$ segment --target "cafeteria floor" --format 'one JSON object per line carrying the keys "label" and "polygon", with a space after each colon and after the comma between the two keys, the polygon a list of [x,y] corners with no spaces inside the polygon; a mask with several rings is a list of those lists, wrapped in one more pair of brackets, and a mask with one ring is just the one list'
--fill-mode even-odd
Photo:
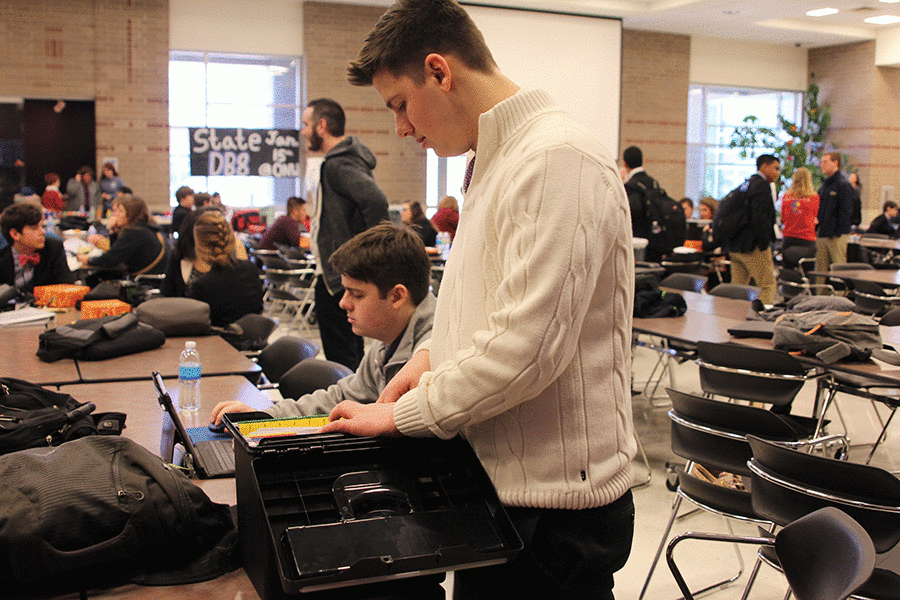
{"label": "cafeteria floor", "polygon": [[[685,463],[671,452],[667,407],[653,408],[639,395],[633,402],[634,425],[650,463],[652,474],[649,484],[633,488],[636,517],[632,552],[626,566],[616,574],[614,592],[617,600],[637,600],[670,515],[675,494],[666,488],[666,462]],[[733,546],[712,542],[684,541],[677,549],[675,559],[691,588],[696,589],[732,576],[739,569]],[[880,428],[869,401],[842,395],[841,404],[854,444],[873,440]],[[787,588],[783,575],[763,565],[749,599],[782,599]],[[673,599],[681,596],[662,555],[645,596],[646,600]],[[879,449],[871,464],[891,470],[900,470],[900,429],[900,425],[893,422],[886,441]],[[726,533],[722,518],[699,511],[675,522],[672,535],[688,530]],[[740,599],[755,558],[755,546],[741,546],[745,572],[735,583],[705,596],[719,600]],[[675,367],[676,388],[687,391],[700,391],[698,372],[695,364],[688,362]],[[654,351],[638,346],[634,354],[633,371],[636,382],[645,378],[658,357]],[[795,401],[793,410],[799,414],[811,414],[815,383],[807,383]],[[756,525],[732,521],[735,534],[756,535]],[[633,463],[636,482],[646,480],[647,471],[639,455]],[[862,447],[851,450],[851,460],[863,461],[870,448]],[[270,341],[285,333],[286,326],[274,331]],[[313,327],[312,334],[304,336],[319,342],[317,328]],[[452,573],[443,584],[448,590],[452,588]],[[690,504],[683,501],[680,513],[688,512]],[[840,433],[840,428],[833,424],[828,433]],[[274,400],[280,397],[276,389],[269,392]],[[884,417],[888,411],[879,406]]]}

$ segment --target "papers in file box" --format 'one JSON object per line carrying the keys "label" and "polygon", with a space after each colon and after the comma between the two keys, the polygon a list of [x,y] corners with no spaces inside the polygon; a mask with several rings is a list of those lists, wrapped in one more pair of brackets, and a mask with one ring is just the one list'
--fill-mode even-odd
{"label": "papers in file box", "polygon": [[320,428],[330,421],[328,415],[317,415],[313,416],[245,421],[237,423],[240,434],[244,437],[250,447],[256,447],[262,440],[318,433]]}

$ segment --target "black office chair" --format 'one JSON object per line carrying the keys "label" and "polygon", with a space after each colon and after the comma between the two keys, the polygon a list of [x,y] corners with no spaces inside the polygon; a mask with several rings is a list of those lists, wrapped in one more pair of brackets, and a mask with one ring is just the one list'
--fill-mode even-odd
{"label": "black office chair", "polygon": [[720,283],[708,291],[710,295],[735,299],[752,301],[757,299],[761,292],[760,287],[730,283]]}
{"label": "black office chair", "polygon": [[[874,266],[868,263],[860,262],[846,262],[844,263],[834,263],[829,266],[829,272],[851,270],[875,270]],[[853,288],[853,284],[839,277],[828,277],[826,282],[832,285],[837,292],[847,292]]]}
{"label": "black office chair", "polygon": [[[723,402],[693,394],[666,389],[673,403],[670,411],[672,451],[689,462],[682,468],[676,468],[678,479],[677,495],[668,523],[639,597],[643,598],[677,516],[682,500],[687,500],[705,510],[723,517],[732,535],[730,519],[757,523],[771,528],[771,523],[754,512],[749,491],[730,488],[698,478],[696,465],[701,465],[714,474],[722,471],[748,478],[751,474],[747,465],[752,453],[746,437],[750,434],[772,439],[795,443],[800,446],[824,443],[828,441],[841,441],[839,437],[805,440],[806,432],[781,416],[760,408]],[[699,594],[734,582],[742,574],[744,566],[740,551],[735,548],[739,569],[735,575],[706,587],[694,593]]]}
{"label": "black office chair", "polygon": [[688,273],[671,273],[662,280],[659,285],[664,287],[699,293],[703,291],[708,280],[706,276]]}
{"label": "black office chair", "polygon": [[350,369],[343,365],[332,361],[311,358],[302,361],[286,372],[281,378],[279,384],[279,390],[283,398],[296,399],[320,389],[324,389],[336,383],[341,379],[353,373]]}
{"label": "black office chair", "polygon": [[666,274],[677,273],[684,273],[701,274],[703,269],[703,254],[699,252],[676,253],[672,252],[662,259],[659,264],[665,269]]}
{"label": "black office chair", "polygon": [[[876,600],[894,600],[900,597],[900,575],[897,571],[897,554],[900,549],[900,481],[884,470],[798,451],[781,444],[750,436],[748,440],[754,453],[749,465],[752,474],[752,505],[757,513],[783,526],[824,507],[835,507],[845,512],[862,526],[873,542],[879,565],[868,580],[852,597]],[[764,550],[759,553],[762,561],[778,568],[777,556]]]}
{"label": "black office chair", "polygon": [[827,373],[810,368],[788,353],[781,350],[759,348],[740,344],[726,343],[700,342],[697,348],[699,357],[694,361],[698,364],[701,388],[707,396],[721,396],[731,399],[773,405],[773,410],[790,419],[811,436],[818,433],[820,411],[809,417],[789,414],[792,402],[807,381],[827,377]]}
{"label": "black office chair", "polygon": [[884,314],[890,309],[900,305],[900,296],[888,293],[877,283],[871,281],[859,280],[855,280],[851,282],[853,300],[856,306],[856,312],[876,316],[880,316]]}
{"label": "black office chair", "polygon": [[801,271],[785,267],[780,267],[776,279],[778,293],[787,301],[799,295],[815,293],[821,295],[834,295],[835,292],[834,287],[828,284],[822,284],[812,283],[806,275]]}
{"label": "black office chair", "polygon": [[221,336],[233,346],[248,356],[255,356],[267,346],[268,339],[277,326],[277,322],[267,317],[249,312],[227,327],[222,331]]}
{"label": "black office chair", "polygon": [[669,544],[666,555],[668,565],[686,600],[694,598],[674,560],[674,547],[684,539],[694,539],[759,545],[774,554],[783,569],[793,595],[799,600],[844,600],[859,589],[871,577],[875,565],[876,553],[871,538],[859,524],[843,512],[833,507],[826,507],[797,519],[786,526],[773,537],[728,536],[716,534],[688,532],[677,536]]}
{"label": "black office chair", "polygon": [[260,365],[267,382],[259,387],[264,388],[278,387],[285,373],[304,360],[314,358],[321,349],[317,344],[309,340],[291,336],[282,336],[264,348],[256,358],[256,362]]}

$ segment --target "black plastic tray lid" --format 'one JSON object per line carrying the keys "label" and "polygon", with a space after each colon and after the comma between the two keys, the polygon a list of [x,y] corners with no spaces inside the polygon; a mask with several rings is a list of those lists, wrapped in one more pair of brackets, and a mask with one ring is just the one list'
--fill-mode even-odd
{"label": "black plastic tray lid", "polygon": [[285,592],[291,594],[500,563],[514,558],[523,545],[483,468],[469,444],[460,438],[446,441],[437,439],[336,437],[312,435],[298,441],[295,451],[283,448],[275,452],[252,452],[252,470],[262,511],[259,516],[267,523],[279,555],[280,579]]}

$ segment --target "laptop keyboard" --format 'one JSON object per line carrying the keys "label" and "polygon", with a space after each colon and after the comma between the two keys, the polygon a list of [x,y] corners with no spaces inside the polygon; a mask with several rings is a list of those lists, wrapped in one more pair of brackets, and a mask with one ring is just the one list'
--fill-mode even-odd
{"label": "laptop keyboard", "polygon": [[195,448],[200,457],[204,469],[208,477],[214,477],[226,475],[233,475],[235,471],[234,457],[234,453],[231,440],[222,439],[199,443],[195,444]]}

